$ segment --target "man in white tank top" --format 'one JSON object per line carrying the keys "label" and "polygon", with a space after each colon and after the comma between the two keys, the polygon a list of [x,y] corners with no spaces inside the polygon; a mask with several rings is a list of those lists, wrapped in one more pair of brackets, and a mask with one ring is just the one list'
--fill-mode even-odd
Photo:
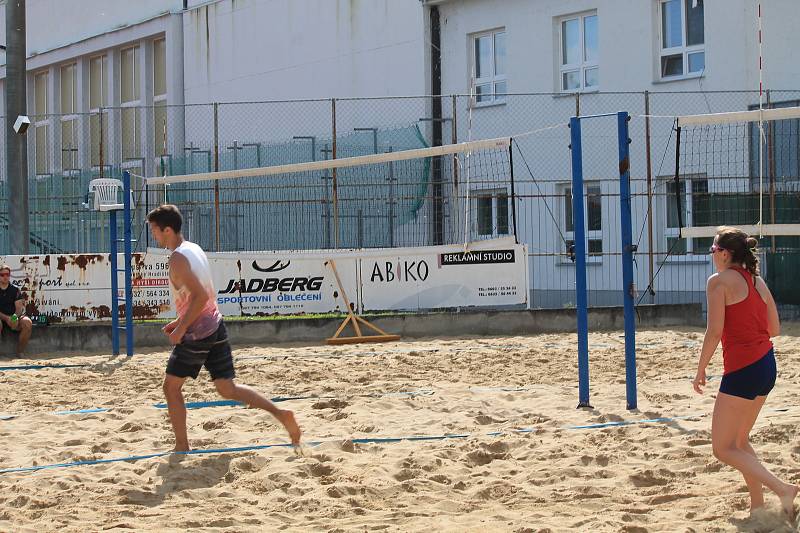
{"label": "man in white tank top", "polygon": [[206,367],[217,390],[222,397],[233,400],[268,411],[285,427],[294,446],[299,445],[301,433],[292,411],[279,409],[263,395],[251,388],[234,382],[235,372],[231,350],[224,323],[216,303],[216,291],[213,284],[209,263],[204,252],[197,244],[184,240],[181,233],[182,217],[177,207],[173,205],[163,205],[148,213],[148,221],[152,235],[159,244],[173,251],[169,260],[169,276],[175,299],[177,318],[162,328],[174,348],[167,365],[163,389],[167,402],[169,415],[176,440],[174,451],[189,451],[186,421],[186,409],[181,389],[187,377],[196,379],[202,367]]}

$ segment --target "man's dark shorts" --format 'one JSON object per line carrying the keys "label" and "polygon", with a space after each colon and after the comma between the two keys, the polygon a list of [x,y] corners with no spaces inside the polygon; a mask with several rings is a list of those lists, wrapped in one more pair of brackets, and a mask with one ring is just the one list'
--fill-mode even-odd
{"label": "man's dark shorts", "polygon": [[187,341],[187,339],[175,346],[167,364],[166,373],[178,377],[190,377],[196,380],[203,365],[211,375],[211,380],[222,379],[233,379],[235,375],[231,348],[229,344],[226,329],[222,320],[217,331],[204,339]]}

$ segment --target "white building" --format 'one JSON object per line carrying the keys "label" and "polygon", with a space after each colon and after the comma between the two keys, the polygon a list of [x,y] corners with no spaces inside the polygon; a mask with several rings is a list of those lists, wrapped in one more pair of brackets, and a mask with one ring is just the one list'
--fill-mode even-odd
{"label": "white building", "polygon": [[[652,268],[645,257],[639,256],[635,282],[641,291],[677,236],[677,220],[667,212],[674,205],[675,187],[666,181],[674,176],[673,118],[651,119],[651,177],[660,193],[654,196],[652,249],[648,245],[646,216],[647,166],[645,146],[645,91],[649,91],[650,115],[682,115],[746,110],[758,105],[759,69],[757,2],[753,0],[710,1],[690,0],[426,0],[428,33],[435,35],[438,21],[441,44],[441,94],[476,94],[473,106],[468,98],[460,99],[455,112],[459,140],[513,135],[567,122],[570,116],[627,111],[631,114],[631,166],[634,194],[634,240],[640,253],[655,252]],[[536,182],[516,158],[518,237],[531,247],[531,275],[534,305],[567,305],[574,268],[572,261],[535,255],[565,248],[563,241],[572,239],[569,133],[566,128],[532,134],[519,140]],[[616,127],[613,117],[583,122],[583,152],[589,250],[613,254],[589,258],[589,284],[595,304],[620,303],[621,265],[614,253],[620,251]],[[792,68],[800,10],[795,0],[763,2],[763,79],[773,105],[799,105],[800,69]],[[703,292],[711,268],[705,240],[679,242],[654,283],[661,302]],[[491,192],[473,190],[473,225],[481,212],[495,217],[492,231],[511,227],[510,208],[497,209],[511,193],[505,187]],[[684,225],[692,225],[692,190],[710,190],[701,176],[685,182]],[[444,105],[444,118],[455,114]]]}
{"label": "white building", "polygon": [[[85,0],[78,4],[59,0],[27,0],[28,114],[35,118],[29,142],[30,170],[40,177],[67,170],[100,166],[98,109],[113,108],[102,127],[111,151],[103,154],[103,164],[129,168],[136,172],[154,172],[163,149],[177,158],[187,146],[208,145],[213,129],[212,107],[183,109],[174,106],[197,103],[315,99],[425,93],[423,58],[425,52],[423,12],[418,2],[387,0],[351,2],[318,0],[147,0],[137,2]],[[242,136],[252,124],[277,129],[277,122],[264,126],[268,112],[245,109],[222,117],[220,144],[234,140],[234,128]],[[285,112],[312,115],[315,104],[322,124],[330,123],[330,105],[310,103]],[[5,10],[0,8],[0,42],[5,40]],[[139,106],[155,106],[155,113],[124,111]],[[310,134],[318,126],[308,117]],[[0,65],[0,79],[5,77],[5,67]],[[269,133],[280,138],[280,130]]]}

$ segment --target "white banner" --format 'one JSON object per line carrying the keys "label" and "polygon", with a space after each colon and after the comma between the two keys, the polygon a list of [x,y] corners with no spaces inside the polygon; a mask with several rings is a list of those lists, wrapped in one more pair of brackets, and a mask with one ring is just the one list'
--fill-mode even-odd
{"label": "white banner", "polygon": [[528,295],[526,246],[514,243],[511,237],[471,243],[467,253],[461,245],[383,250],[385,255],[361,258],[361,274],[362,302],[364,310],[415,310],[462,307],[516,305],[526,304]]}
{"label": "white banner", "polygon": [[[344,251],[208,253],[217,292],[217,300],[223,316],[249,316],[339,312],[344,311],[344,302],[332,270],[327,263],[333,258],[341,282],[351,305],[363,310],[416,310],[478,306],[518,305],[528,303],[527,250],[509,238],[472,243],[469,253],[463,254],[463,246],[448,246]],[[0,259],[12,267],[12,282],[26,294],[28,315],[43,322],[63,322],[110,319],[112,305],[109,254],[66,254],[33,256],[7,256]],[[168,250],[151,249],[133,257],[133,306],[135,319],[175,317],[168,277]],[[124,296],[124,277],[119,273],[119,298]],[[118,255],[118,268],[124,268],[123,255]],[[117,301],[120,311],[124,311],[124,301]]]}

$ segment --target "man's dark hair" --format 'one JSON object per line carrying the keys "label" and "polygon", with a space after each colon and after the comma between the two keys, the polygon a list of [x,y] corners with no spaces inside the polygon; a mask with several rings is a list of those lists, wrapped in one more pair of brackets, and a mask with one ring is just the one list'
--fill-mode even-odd
{"label": "man's dark hair", "polygon": [[180,233],[182,225],[182,216],[177,206],[170,204],[165,204],[154,209],[147,214],[147,221],[153,223],[162,230],[168,227],[173,229],[174,233]]}

